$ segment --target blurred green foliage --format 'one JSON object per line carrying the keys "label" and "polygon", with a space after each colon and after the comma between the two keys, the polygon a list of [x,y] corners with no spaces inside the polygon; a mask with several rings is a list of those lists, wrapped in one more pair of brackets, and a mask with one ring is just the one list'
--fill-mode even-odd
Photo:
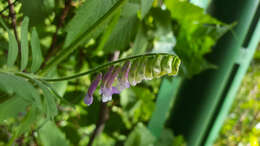
{"label": "blurred green foliage", "polygon": [[[34,78],[39,76],[52,78],[65,76],[89,70],[110,60],[116,50],[121,52],[120,58],[147,52],[165,52],[178,54],[183,62],[180,77],[190,77],[214,65],[207,62],[204,55],[210,52],[211,48],[222,35],[233,26],[222,23],[204,12],[204,10],[184,0],[167,0],[163,2],[156,0],[64,0],[43,0],[19,0],[14,7],[16,15],[18,38],[22,43],[22,52],[18,51],[18,47],[9,16],[8,10],[3,12],[0,16],[0,71],[9,72],[14,74],[0,74],[0,145],[5,145],[13,143],[24,145],[80,145],[87,145],[91,134],[95,128],[95,124],[99,116],[100,108],[100,97],[96,91],[94,95],[94,105],[87,106],[83,103],[83,99],[94,76],[90,75],[73,80],[54,83],[47,83]],[[161,79],[142,82],[142,83],[123,91],[120,95],[115,95],[112,102],[108,103],[109,113],[109,119],[105,124],[104,131],[95,139],[94,146],[115,145],[140,145],[181,146],[186,144],[182,136],[176,136],[166,127],[159,139],[155,139],[146,126],[152,115]],[[8,5],[7,1],[0,1],[0,11]],[[19,62],[20,58],[20,53],[22,53],[22,62]],[[17,76],[18,71],[22,76]]]}

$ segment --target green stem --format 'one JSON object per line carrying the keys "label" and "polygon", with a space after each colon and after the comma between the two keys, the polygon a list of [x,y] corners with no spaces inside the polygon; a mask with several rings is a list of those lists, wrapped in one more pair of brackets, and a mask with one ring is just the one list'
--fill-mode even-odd
{"label": "green stem", "polygon": [[141,57],[149,56],[160,55],[173,55],[175,54],[165,53],[146,53],[148,54],[144,54],[133,56],[128,57],[124,58],[114,61],[106,63],[107,64],[100,65],[96,67],[95,68],[88,71],[77,74],[70,76],[58,78],[39,78],[42,80],[49,81],[53,81],[53,82],[57,81],[61,81],[73,79],[93,73],[97,72],[109,66],[122,62],[129,60],[131,60]]}

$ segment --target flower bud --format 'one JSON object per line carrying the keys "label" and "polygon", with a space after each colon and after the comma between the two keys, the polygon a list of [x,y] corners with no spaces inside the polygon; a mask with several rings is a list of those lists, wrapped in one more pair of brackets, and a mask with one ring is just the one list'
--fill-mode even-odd
{"label": "flower bud", "polygon": [[179,69],[180,63],[181,65],[181,59],[180,61],[179,57],[175,56],[173,59],[172,65],[172,69],[171,73],[167,74],[170,76],[178,75],[177,74]]}
{"label": "flower bud", "polygon": [[158,55],[155,59],[154,62],[153,73],[153,77],[159,78],[160,77],[161,69],[161,63],[163,56],[162,55]]}

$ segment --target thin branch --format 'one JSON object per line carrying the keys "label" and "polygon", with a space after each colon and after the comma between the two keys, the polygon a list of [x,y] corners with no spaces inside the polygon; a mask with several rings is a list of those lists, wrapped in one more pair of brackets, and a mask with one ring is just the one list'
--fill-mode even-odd
{"label": "thin branch", "polygon": [[[8,10],[11,5],[9,3],[8,6],[4,8],[4,9],[0,11],[0,15],[1,14],[5,11]],[[16,1],[11,4],[14,5],[15,5],[18,0],[14,0]]]}
{"label": "thin branch", "polygon": [[101,133],[102,133],[103,130],[105,126],[106,121],[109,119],[109,113],[110,109],[107,105],[107,103],[101,103],[100,107],[100,111],[98,121],[97,119],[96,127],[90,138],[90,140],[87,146],[92,146],[93,143],[96,137]]}
{"label": "thin branch", "polygon": [[16,22],[16,15],[14,9],[14,5],[12,5],[16,2],[12,3],[11,0],[8,0],[9,10],[9,14],[11,18],[12,25],[16,40],[17,40],[19,51],[21,50],[18,36]]}
{"label": "thin branch", "polygon": [[52,42],[50,47],[45,58],[45,61],[43,65],[41,66],[43,67],[45,66],[45,62],[47,62],[50,58],[57,50],[56,44],[57,42],[57,38],[59,30],[63,25],[65,21],[65,19],[71,7],[72,0],[66,0],[65,2],[65,6],[63,10],[62,14],[59,19],[58,24],[56,28],[56,30],[52,38]]}
{"label": "thin branch", "polygon": [[145,54],[133,56],[128,57],[124,58],[114,61],[112,61],[102,65],[100,65],[96,67],[95,68],[85,72],[77,74],[70,76],[58,78],[39,78],[42,80],[49,81],[53,81],[53,82],[57,81],[61,81],[73,79],[83,76],[93,73],[97,72],[105,68],[115,64],[123,62],[128,60],[132,60],[137,58],[140,57],[150,56],[159,55],[172,55],[176,56],[174,54],[166,53],[148,53],[146,54]]}

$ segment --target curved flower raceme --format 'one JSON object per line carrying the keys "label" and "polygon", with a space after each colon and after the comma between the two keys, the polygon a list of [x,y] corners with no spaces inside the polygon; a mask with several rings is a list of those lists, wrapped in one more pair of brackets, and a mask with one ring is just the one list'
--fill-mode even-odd
{"label": "curved flower raceme", "polygon": [[102,97],[102,102],[107,102],[112,100],[112,94],[118,94],[125,89],[131,87],[129,86],[134,86],[139,83],[143,80],[150,80],[154,78],[158,78],[165,75],[173,76],[177,74],[180,64],[180,60],[177,56],[173,55],[158,55],[156,56],[142,57],[134,60],[125,62],[122,67],[118,66],[111,66],[102,78],[102,75],[100,72],[90,86],[87,94],[84,101],[88,105],[92,104],[93,100],[93,94],[97,87],[101,79],[102,81],[100,88],[100,93]]}

